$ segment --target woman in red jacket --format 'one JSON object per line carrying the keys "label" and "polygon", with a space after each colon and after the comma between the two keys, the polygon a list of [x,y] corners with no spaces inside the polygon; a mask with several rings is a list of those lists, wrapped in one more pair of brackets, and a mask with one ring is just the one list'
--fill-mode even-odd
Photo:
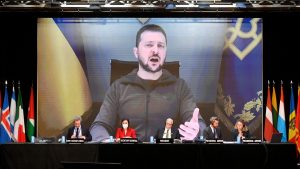
{"label": "woman in red jacket", "polygon": [[120,138],[136,138],[136,131],[132,128],[128,127],[130,126],[129,123],[130,125],[129,119],[122,119],[121,123],[122,127],[123,128],[118,128],[116,134],[116,141],[119,142],[120,140]]}

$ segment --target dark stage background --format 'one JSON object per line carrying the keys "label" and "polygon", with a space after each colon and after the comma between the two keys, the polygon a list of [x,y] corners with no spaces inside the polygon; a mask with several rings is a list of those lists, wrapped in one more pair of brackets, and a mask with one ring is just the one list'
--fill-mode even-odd
{"label": "dark stage background", "polygon": [[[300,63],[297,62],[300,50],[297,42],[300,38],[299,32],[300,28],[299,24],[300,14],[296,12],[292,12],[242,13],[236,13],[232,12],[226,13],[208,13],[203,15],[198,13],[177,13],[176,16],[166,12],[161,14],[157,13],[143,15],[143,17],[193,17],[263,17],[263,76],[264,104],[266,99],[267,80],[274,80],[277,82],[276,86],[278,97],[279,95],[279,83],[282,79],[286,86],[292,80],[297,84],[299,80],[298,69]],[[24,109],[27,110],[29,97],[30,87],[33,82],[35,93],[36,100],[37,64],[37,17],[85,17],[85,14],[77,13],[64,14],[40,13],[28,12],[30,13],[12,13],[7,12],[5,13],[0,13],[0,30],[1,34],[0,43],[0,79],[1,91],[4,91],[4,80],[11,80],[21,80]],[[141,13],[121,14],[115,14],[111,13],[104,16],[102,15],[93,14],[92,17],[121,17],[141,17]],[[285,87],[285,101],[286,115],[288,120],[290,89]],[[296,84],[293,89],[297,91]],[[263,107],[265,113],[265,103]],[[24,116],[27,117],[26,110]]]}

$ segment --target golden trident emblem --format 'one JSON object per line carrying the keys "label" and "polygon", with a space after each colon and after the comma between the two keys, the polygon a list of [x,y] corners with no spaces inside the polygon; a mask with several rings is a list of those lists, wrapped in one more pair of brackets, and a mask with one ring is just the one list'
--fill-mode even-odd
{"label": "golden trident emblem", "polygon": [[[262,39],[262,33],[261,31],[258,35],[257,32],[257,24],[260,19],[261,18],[254,18],[250,21],[251,27],[251,29],[247,32],[243,32],[241,29],[243,22],[243,18],[238,18],[235,27],[230,27],[228,28],[226,33],[231,33],[231,35],[229,38],[229,40],[225,35],[225,42],[224,51],[226,48],[230,48],[237,57],[241,60],[243,60],[256,46]],[[245,48],[241,49],[235,46],[234,41],[238,38],[242,38],[244,39],[251,38],[252,40]]]}

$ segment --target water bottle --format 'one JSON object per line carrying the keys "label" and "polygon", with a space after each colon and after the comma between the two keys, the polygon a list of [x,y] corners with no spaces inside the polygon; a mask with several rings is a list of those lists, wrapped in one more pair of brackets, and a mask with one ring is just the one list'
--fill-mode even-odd
{"label": "water bottle", "polygon": [[35,137],[33,136],[31,136],[31,143],[35,143]]}
{"label": "water bottle", "polygon": [[241,143],[241,139],[239,135],[237,137],[237,143],[240,144]]}
{"label": "water bottle", "polygon": [[66,142],[65,137],[66,136],[62,136],[61,141],[61,143],[65,143]]}
{"label": "water bottle", "polygon": [[110,136],[109,138],[109,142],[112,143],[114,142],[113,136]]}
{"label": "water bottle", "polygon": [[154,143],[154,137],[152,136],[150,136],[150,143]]}

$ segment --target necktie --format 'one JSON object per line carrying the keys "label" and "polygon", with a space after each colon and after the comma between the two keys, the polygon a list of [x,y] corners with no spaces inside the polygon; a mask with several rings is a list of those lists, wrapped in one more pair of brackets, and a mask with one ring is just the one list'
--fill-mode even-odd
{"label": "necktie", "polygon": [[214,136],[216,140],[218,137],[216,129],[214,127]]}
{"label": "necktie", "polygon": [[80,137],[79,136],[79,128],[76,128],[76,138]]}
{"label": "necktie", "polygon": [[167,138],[170,138],[170,129],[167,129]]}

